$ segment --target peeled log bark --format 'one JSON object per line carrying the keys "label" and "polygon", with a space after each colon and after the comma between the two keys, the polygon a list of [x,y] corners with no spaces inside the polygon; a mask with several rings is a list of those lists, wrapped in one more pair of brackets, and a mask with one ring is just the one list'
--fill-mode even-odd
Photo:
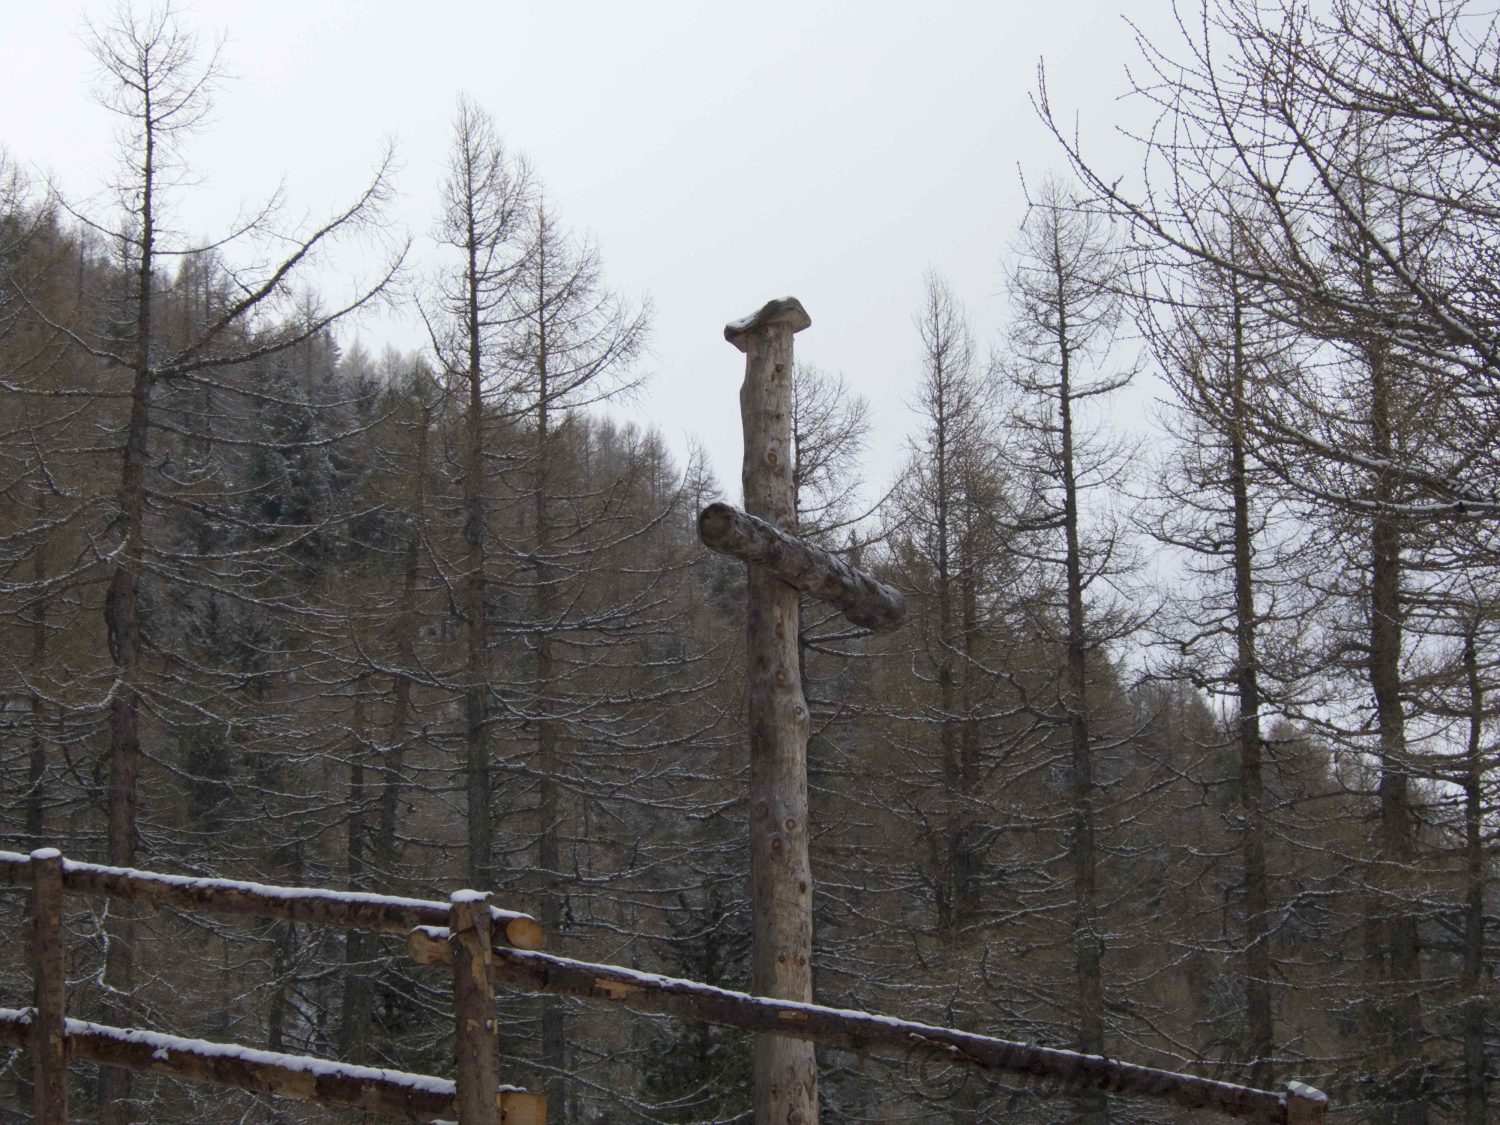
{"label": "peeled log bark", "polygon": [[[1022,1076],[1057,1097],[1093,1090],[1152,1097],[1181,1106],[1276,1123],[1318,1120],[1310,1115],[1289,1119],[1289,1104],[1308,1115],[1320,1111],[1328,1099],[1315,1090],[1294,1082],[1284,1094],[1067,1051],[861,1012],[767,998],[630,969],[497,946],[493,951],[496,981],[517,989],[610,1004],[643,1013],[660,1014],[755,1032],[766,1032],[866,1054],[881,1052],[902,1060],[921,1058]],[[422,927],[408,935],[408,951],[417,962],[430,965],[450,965],[453,957],[446,929]]]}
{"label": "peeled log bark", "polygon": [[833,554],[785,533],[766,521],[722,503],[707,506],[698,517],[699,537],[708,548],[770,571],[779,580],[838,608],[851,623],[878,633],[895,631],[904,621],[905,605],[902,593],[855,568]]}
{"label": "peeled log bark", "polygon": [[[809,719],[800,679],[799,594],[764,567],[751,566],[747,578],[747,646],[746,669],[750,775],[749,830],[752,913],[752,989],[763,995],[810,1003],[812,997],[812,878],[810,869],[806,754]],[[742,476],[746,510],[772,525],[792,526],[796,515],[790,421],[793,335],[811,322],[799,302],[789,298],[769,303],[755,314],[726,327],[725,337],[747,355],[740,396],[744,445]],[[812,1125],[818,1121],[817,1064],[811,1044],[774,1034],[760,1034],[755,1041],[754,1110],[756,1125]]]}

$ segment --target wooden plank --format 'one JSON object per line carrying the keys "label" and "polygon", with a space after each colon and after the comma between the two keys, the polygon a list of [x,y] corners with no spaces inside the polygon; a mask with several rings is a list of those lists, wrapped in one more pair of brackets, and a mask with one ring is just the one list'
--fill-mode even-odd
{"label": "wooden plank", "polygon": [[[448,925],[449,903],[368,893],[272,885],[237,880],[183,876],[63,860],[63,886],[70,892],[105,895],[162,906],[221,914],[257,916],[322,926],[403,935],[418,925]],[[491,917],[501,928],[507,942],[519,948],[540,949],[545,941],[541,925],[530,915],[491,907]],[[12,885],[31,885],[30,857],[0,850],[0,881]]]}
{"label": "wooden plank", "polygon": [[34,874],[31,897],[33,919],[32,948],[35,1017],[31,1027],[30,1043],[34,1078],[34,1119],[38,1125],[68,1125],[68,1087],[65,1036],[65,969],[62,930],[63,881],[61,853],[53,848],[34,850],[30,856]]}
{"label": "wooden plank", "polygon": [[[1188,1108],[1277,1123],[1288,1121],[1284,1094],[1114,1060],[867,1013],[761,997],[611,965],[588,963],[544,953],[497,946],[493,951],[496,982],[517,989],[584,1000],[755,1032],[775,1031],[778,1035],[867,1054],[887,1054],[900,1059],[926,1058],[1034,1079],[1047,1078],[1047,1088],[1059,1097],[1092,1089],[1156,1098]],[[432,965],[448,965],[452,956],[446,929],[420,928],[408,936],[408,950],[416,961]]]}
{"label": "wooden plank", "polygon": [[496,1125],[498,1118],[492,1092],[498,1085],[498,1042],[491,971],[491,924],[487,894],[463,890],[452,895],[449,931],[451,944],[458,1111],[458,1125]]}
{"label": "wooden plank", "polygon": [[707,506],[699,515],[698,528],[700,539],[709,548],[771,571],[779,580],[834,606],[853,624],[882,634],[899,628],[906,614],[903,594],[829,552],[786,533],[767,522],[720,502]]}

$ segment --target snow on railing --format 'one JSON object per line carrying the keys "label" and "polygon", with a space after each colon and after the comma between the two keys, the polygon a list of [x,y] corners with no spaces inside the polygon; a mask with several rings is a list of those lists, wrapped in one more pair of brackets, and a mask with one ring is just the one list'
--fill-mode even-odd
{"label": "snow on railing", "polygon": [[[24,855],[0,850],[0,884],[32,887],[34,1004],[30,1009],[0,1008],[0,1044],[27,1048],[32,1055],[36,1125],[67,1125],[67,1066],[70,1060],[167,1074],[183,1080],[423,1121],[456,1117],[460,1125],[545,1125],[546,1098],[500,1084],[489,956],[472,957],[473,933],[483,933],[483,953],[493,945],[539,947],[544,934],[531,916],[493,908],[486,893],[460,890],[447,903],[382,895],[181,876],[68,861],[50,847]],[[454,970],[456,1048],[461,1058],[457,1081],[66,1018],[61,925],[64,889],[202,911],[259,916],[325,926],[399,934],[423,923],[444,922],[460,934],[459,947],[469,953]],[[466,1068],[464,1057],[481,1063]]]}
{"label": "snow on railing", "polygon": [[[402,935],[418,925],[447,925],[450,903],[362,892],[273,885],[241,880],[184,876],[63,859],[64,889],[218,913],[243,914],[339,928]],[[510,944],[527,949],[540,949],[544,940],[541,925],[528,914],[491,907],[491,918]],[[30,885],[31,856],[0,850],[0,885]]]}
{"label": "snow on railing", "polygon": [[[1284,1094],[1125,1062],[858,1011],[762,997],[682,979],[496,945],[493,951],[497,981],[524,990],[604,1003],[755,1032],[769,1032],[866,1054],[887,1051],[1043,1080],[1050,1096],[1065,1096],[1095,1090],[1153,1098],[1189,1108],[1294,1125],[1321,1123],[1328,1098],[1308,1085],[1292,1082]],[[427,964],[451,964],[452,953],[446,929],[438,927],[415,928],[407,940],[412,958]]]}
{"label": "snow on railing", "polygon": [[[767,998],[617,966],[587,963],[540,952],[542,929],[529,915],[489,907],[487,894],[457,891],[449,902],[173,875],[68,861],[49,848],[28,855],[0,851],[0,885],[31,886],[35,905],[36,1007],[0,1010],[0,1042],[33,1050],[38,1125],[66,1122],[66,1058],[175,1074],[180,1078],[424,1120],[456,1114],[461,1125],[486,1119],[516,1125],[545,1122],[545,1099],[497,1084],[483,1063],[494,1040],[493,983],[757,1032],[768,1032],[868,1054],[894,1051],[1041,1080],[1057,1096],[1102,1090],[1287,1125],[1322,1123],[1329,1101],[1318,1089],[1293,1081],[1284,1094],[1085,1054],[851,1010]],[[351,929],[407,935],[410,955],[421,963],[454,967],[460,1082],[64,1019],[61,981],[61,893],[64,889],[213,912],[253,915]],[[495,1093],[494,1105],[472,1093],[480,1082]],[[471,1074],[469,1105],[461,1095],[465,1073]]]}

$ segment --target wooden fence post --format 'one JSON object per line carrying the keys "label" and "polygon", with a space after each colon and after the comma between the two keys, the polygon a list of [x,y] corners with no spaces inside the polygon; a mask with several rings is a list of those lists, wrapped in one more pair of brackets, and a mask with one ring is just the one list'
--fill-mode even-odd
{"label": "wooden fence post", "polygon": [[68,1118],[68,1088],[65,1028],[65,971],[62,932],[63,881],[61,853],[53,848],[34,850],[30,855],[33,878],[31,898],[33,916],[32,949],[34,980],[34,1010],[30,1036],[34,1078],[34,1119],[38,1125],[66,1125]]}
{"label": "wooden fence post", "polygon": [[1305,1084],[1293,1081],[1288,1084],[1286,1093],[1287,1125],[1323,1125],[1328,1104],[1328,1097],[1323,1092]]}
{"label": "wooden fence post", "polygon": [[[810,871],[806,752],[809,722],[799,669],[799,593],[763,566],[750,565],[747,577],[747,670],[750,779],[750,834],[753,948],[752,990],[759,995],[806,1002],[812,1001],[812,876]],[[725,338],[746,355],[745,377],[740,393],[744,445],[743,484],[746,512],[786,532],[796,533],[791,430],[793,334],[809,326],[810,318],[795,297],[770,302],[755,314],[726,326]],[[754,1112],[757,1125],[813,1125],[818,1119],[817,1075],[814,1048],[810,1043],[762,1033],[755,1043]]]}
{"label": "wooden fence post", "polygon": [[494,1008],[491,946],[493,939],[489,894],[468,890],[456,892],[450,898],[450,941],[453,946],[453,993],[456,1063],[456,1098],[458,1125],[499,1125],[500,1115],[497,1102],[499,1059],[498,1037]]}

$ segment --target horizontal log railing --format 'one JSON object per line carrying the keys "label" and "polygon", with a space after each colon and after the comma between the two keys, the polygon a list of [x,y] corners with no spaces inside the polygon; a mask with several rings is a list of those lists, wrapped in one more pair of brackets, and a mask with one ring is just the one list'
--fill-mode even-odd
{"label": "horizontal log railing", "polygon": [[[690,981],[496,945],[494,952],[497,980],[518,989],[616,1005],[645,1013],[662,1014],[755,1032],[770,1032],[864,1053],[887,1051],[1049,1081],[1048,1093],[1063,1095],[1092,1090],[1149,1097],[1193,1109],[1203,1109],[1264,1122],[1310,1125],[1323,1120],[1328,1098],[1312,1087],[1293,1082],[1285,1092],[1270,1091],[1083,1054],[918,1023],[870,1013],[760,997]],[[408,937],[408,951],[421,963],[439,965],[451,964],[452,953],[446,929],[422,926]]]}
{"label": "horizontal log railing", "polygon": [[[180,1078],[419,1120],[456,1115],[466,1125],[463,1099],[449,1080],[64,1019],[62,1012],[60,927],[54,906],[64,889],[206,911],[250,915],[406,936],[409,954],[421,964],[456,966],[451,922],[460,917],[472,928],[475,893],[460,892],[449,902],[171,875],[66,861],[50,848],[29,855],[0,851],[0,885],[33,887],[37,1006],[24,1010],[0,1008],[0,1044],[30,1048],[35,1062],[39,1125],[66,1122],[66,1087],[59,1082],[58,1063],[69,1058],[175,1075]],[[531,916],[490,907],[492,946],[488,972],[493,981],[524,991],[557,995],[755,1032],[769,1032],[863,1053],[893,1052],[1045,1081],[1053,1096],[1097,1090],[1156,1098],[1179,1106],[1285,1125],[1316,1125],[1324,1120],[1328,1098],[1296,1081],[1280,1093],[1088,1055],[851,1010],[777,1000],[606,964],[594,964],[539,952],[543,931]],[[509,1125],[542,1125],[546,1099],[502,1085],[495,1092],[493,1118]],[[43,1116],[48,1096],[63,1098],[62,1116]],[[493,1035],[493,1027],[470,1027],[478,1035]]]}
{"label": "horizontal log railing", "polygon": [[[0,1008],[0,1044],[28,1048],[33,1061],[35,1120],[39,1125],[65,1125],[68,1120],[66,1070],[69,1060],[165,1074],[184,1080],[421,1121],[456,1118],[461,1125],[546,1125],[546,1098],[494,1082],[496,1043],[492,999],[486,1011],[475,1010],[476,992],[488,998],[488,980],[476,986],[470,972],[454,970],[456,1053],[460,1060],[457,1081],[65,1018],[61,921],[63,891],[104,895],[201,912],[253,916],[334,928],[404,935],[414,926],[442,924],[457,930],[479,926],[492,944],[536,950],[545,938],[540,924],[528,915],[492,907],[486,894],[462,890],[444,902],[383,895],[182,876],[69,861],[50,848],[27,855],[0,850],[0,884],[32,888],[34,1005],[31,1009]],[[465,1060],[488,1060],[477,1072]],[[493,959],[480,959],[488,970]]]}
{"label": "horizontal log railing", "polygon": [[[403,936],[417,925],[446,925],[451,907],[447,902],[359,892],[271,885],[256,882],[174,875],[62,859],[62,878],[65,891],[122,898],[168,907],[231,915],[247,915],[334,928]],[[509,943],[521,949],[541,949],[544,939],[541,924],[528,914],[491,907],[491,919]],[[29,855],[0,850],[0,885],[31,886],[33,867]]]}
{"label": "horizontal log railing", "polygon": [[[418,1121],[453,1118],[458,1114],[454,1081],[382,1068],[356,1065],[77,1020],[65,1020],[65,1041],[68,1056],[75,1060],[157,1073],[196,1083],[214,1085],[310,1102],[331,1108],[353,1109]],[[531,1125],[545,1120],[537,1115],[537,1097],[509,1086],[497,1087],[496,1105],[506,1125]],[[29,1045],[33,1018],[32,1010],[0,1008],[0,1045],[22,1049]]]}
{"label": "horizontal log railing", "polygon": [[811,594],[839,609],[851,623],[878,633],[891,632],[900,626],[906,613],[903,594],[856,568],[834,554],[780,530],[771,523],[721,502],[704,507],[698,518],[699,539],[712,550],[770,570],[775,577],[803,593]]}

